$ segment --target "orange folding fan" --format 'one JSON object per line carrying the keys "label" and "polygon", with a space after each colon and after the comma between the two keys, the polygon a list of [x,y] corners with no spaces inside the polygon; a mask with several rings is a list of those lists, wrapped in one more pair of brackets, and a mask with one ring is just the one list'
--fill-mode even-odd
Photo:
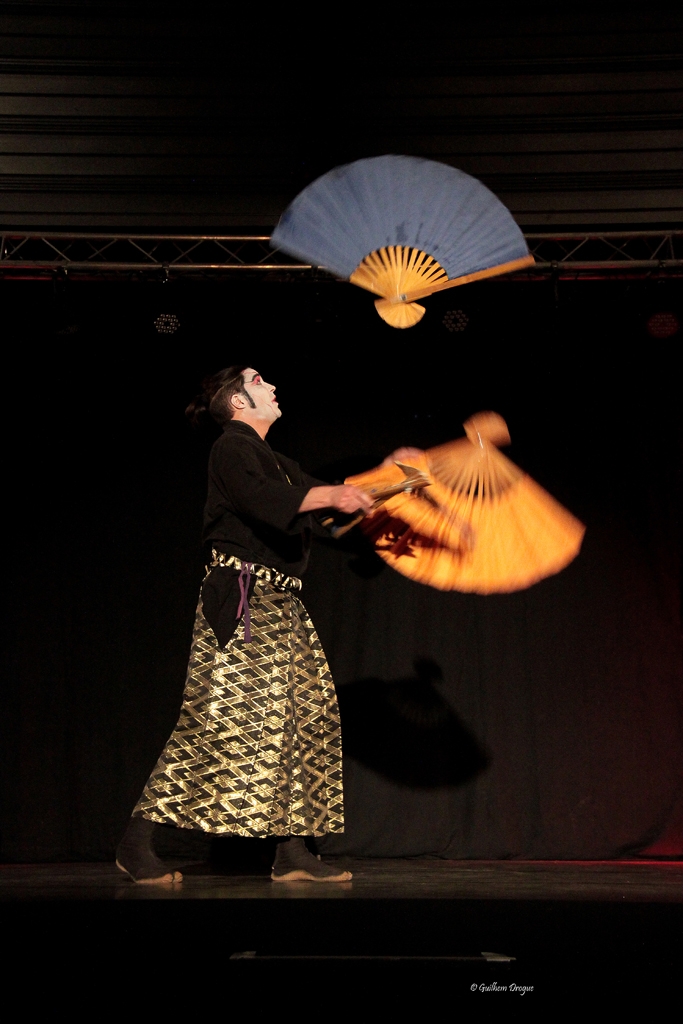
{"label": "orange folding fan", "polygon": [[586,527],[497,449],[511,442],[505,421],[496,413],[486,412],[472,416],[465,424],[466,437],[426,451],[407,466],[395,462],[349,478],[344,482],[360,487],[375,498],[375,508],[360,524],[382,559],[405,576],[439,589],[486,594],[519,591],[565,568],[578,554]]}

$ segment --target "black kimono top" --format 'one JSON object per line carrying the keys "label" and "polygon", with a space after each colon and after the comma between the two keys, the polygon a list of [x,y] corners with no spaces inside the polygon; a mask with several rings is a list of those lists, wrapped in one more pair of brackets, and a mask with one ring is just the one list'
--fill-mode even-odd
{"label": "black kimono top", "polygon": [[297,511],[310,488],[325,484],[304,473],[295,462],[273,451],[251,426],[239,421],[230,421],[212,448],[209,461],[208,493],[204,516],[203,538],[207,544],[229,555],[233,554],[242,560],[262,564],[288,575],[300,577],[307,567],[312,531],[310,514],[301,514]]}

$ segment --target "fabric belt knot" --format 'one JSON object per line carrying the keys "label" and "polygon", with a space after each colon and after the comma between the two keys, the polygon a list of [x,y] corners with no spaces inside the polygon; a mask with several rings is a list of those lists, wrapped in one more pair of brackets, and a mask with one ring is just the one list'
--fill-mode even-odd
{"label": "fabric belt knot", "polygon": [[239,575],[240,603],[237,611],[236,618],[240,619],[244,610],[244,639],[246,643],[251,642],[250,614],[249,597],[249,589],[253,564],[248,562],[243,562],[241,568]]}

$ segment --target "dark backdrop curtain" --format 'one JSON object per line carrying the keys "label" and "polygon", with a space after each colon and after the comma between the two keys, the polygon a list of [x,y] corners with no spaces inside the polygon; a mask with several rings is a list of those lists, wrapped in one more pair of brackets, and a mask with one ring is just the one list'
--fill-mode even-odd
{"label": "dark backdrop curtain", "polygon": [[[668,852],[683,852],[674,828],[683,773],[679,591],[680,417],[675,342],[649,339],[644,322],[655,309],[680,310],[680,286],[620,282],[560,283],[557,303],[550,284],[483,283],[430,301],[424,322],[408,332],[393,331],[377,319],[369,297],[349,286],[328,282],[73,284],[55,297],[50,283],[4,282],[0,287],[11,372],[6,372],[5,666],[4,670],[2,856],[10,860],[109,857],[142,786],[176,720],[202,566],[199,533],[211,432],[192,434],[182,414],[203,373],[240,360],[252,364],[277,385],[284,416],[271,433],[272,444],[327,480],[369,467],[399,444],[429,445],[458,436],[469,413],[491,407],[506,417],[514,440],[509,455],[588,524],[584,550],[566,571],[522,593],[485,598],[430,590],[392,573],[354,533],[341,543],[318,537],[303,592],[339,685],[345,748],[347,832],[322,844],[327,851],[379,856],[434,854],[450,857],[612,857],[668,837]],[[163,311],[177,313],[182,327],[172,336],[157,335],[151,321]],[[455,307],[470,317],[465,332],[449,333],[441,321]]]}

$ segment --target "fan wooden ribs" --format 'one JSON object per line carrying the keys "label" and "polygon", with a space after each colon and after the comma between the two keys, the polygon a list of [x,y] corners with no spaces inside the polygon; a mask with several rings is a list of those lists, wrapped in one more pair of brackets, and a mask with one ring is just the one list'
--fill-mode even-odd
{"label": "fan wooden ribs", "polygon": [[425,311],[424,307],[407,299],[407,293],[428,291],[424,294],[429,294],[434,285],[447,281],[447,274],[441,265],[432,257],[418,249],[400,246],[387,246],[367,255],[350,278],[351,282],[383,297],[374,303],[379,314],[390,326],[405,328],[413,325],[421,319]]}
{"label": "fan wooden ribs", "polygon": [[530,255],[450,280],[443,268],[433,257],[418,249],[400,246],[389,246],[370,253],[352,274],[349,281],[383,297],[375,301],[375,306],[380,316],[393,327],[402,328],[413,326],[423,317],[426,309],[415,301],[439,291],[465,284],[473,281],[516,271],[534,263],[534,257]]}

